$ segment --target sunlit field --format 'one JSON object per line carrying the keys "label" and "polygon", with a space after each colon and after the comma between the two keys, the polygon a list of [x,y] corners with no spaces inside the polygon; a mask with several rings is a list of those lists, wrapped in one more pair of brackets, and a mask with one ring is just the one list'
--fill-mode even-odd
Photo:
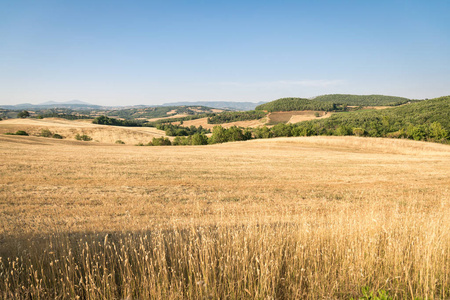
{"label": "sunlit field", "polygon": [[171,299],[340,299],[358,298],[368,293],[384,293],[395,299],[418,298],[450,299],[450,147],[446,145],[402,140],[349,137],[324,137],[282,138],[201,146],[142,147],[17,136],[0,136],[0,294],[2,298]]}

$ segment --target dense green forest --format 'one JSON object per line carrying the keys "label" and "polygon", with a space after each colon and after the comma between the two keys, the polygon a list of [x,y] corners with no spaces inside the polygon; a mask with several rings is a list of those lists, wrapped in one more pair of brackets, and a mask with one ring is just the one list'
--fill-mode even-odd
{"label": "dense green forest", "polygon": [[229,123],[238,121],[255,120],[260,119],[266,116],[266,113],[262,111],[258,111],[252,110],[254,111],[234,112],[225,112],[219,113],[209,117],[208,120],[208,124],[216,124]]}
{"label": "dense green forest", "polygon": [[256,110],[261,110],[270,112],[283,111],[298,111],[305,110],[328,111],[334,111],[343,110],[345,107],[340,107],[336,104],[330,101],[329,102],[323,101],[318,101],[301,98],[282,98],[277,100],[260,105],[256,107]]}
{"label": "dense green forest", "polygon": [[324,111],[346,111],[348,106],[396,106],[418,100],[412,100],[400,97],[379,95],[360,95],[338,94],[332,94],[328,95],[324,95],[316,97],[312,99],[296,98],[283,98],[257,106],[255,110],[263,110],[271,112],[282,111],[311,110]]}
{"label": "dense green forest", "polygon": [[331,94],[327,95],[323,95],[313,98],[313,100],[318,101],[330,102],[342,105],[355,106],[395,106],[407,103],[412,100],[406,98],[400,97],[380,95],[361,95],[339,94]]}
{"label": "dense green forest", "polygon": [[407,138],[418,140],[422,140],[442,142],[447,142],[450,138],[450,96],[446,96],[430,100],[426,100],[398,107],[381,110],[362,110],[335,114],[326,119],[307,121],[294,124],[279,124],[271,128],[255,129],[254,134],[255,137],[304,136],[319,135],[352,135],[376,137]]}

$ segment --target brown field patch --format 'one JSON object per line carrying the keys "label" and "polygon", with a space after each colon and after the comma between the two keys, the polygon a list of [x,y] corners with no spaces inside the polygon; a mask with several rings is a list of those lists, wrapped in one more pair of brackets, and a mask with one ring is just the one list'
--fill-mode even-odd
{"label": "brown field patch", "polygon": [[[273,112],[268,114],[268,124],[289,123],[299,123],[297,122],[312,120],[322,118],[327,118],[332,115],[330,112],[316,111],[288,111],[286,112]],[[318,112],[319,117],[314,116]]]}
{"label": "brown field patch", "polygon": [[168,119],[179,118],[189,116],[186,114],[176,114],[178,115],[174,115],[165,117],[153,118],[149,119],[145,119],[150,122],[156,121],[164,119]]}
{"label": "brown field patch", "polygon": [[0,122],[0,134],[22,130],[33,136],[39,136],[43,129],[47,129],[54,133],[60,134],[66,139],[74,140],[77,134],[90,136],[94,142],[107,143],[114,143],[118,140],[121,140],[127,144],[148,143],[154,137],[158,137],[165,136],[164,131],[149,127],[131,127],[109,126],[93,124],[91,120],[74,120],[74,121],[56,118],[46,118],[44,119],[13,119],[5,120]]}

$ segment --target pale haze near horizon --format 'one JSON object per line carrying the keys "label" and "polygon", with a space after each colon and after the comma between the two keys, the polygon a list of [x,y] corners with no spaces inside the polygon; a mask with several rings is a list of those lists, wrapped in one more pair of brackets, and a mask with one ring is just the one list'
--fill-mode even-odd
{"label": "pale haze near horizon", "polygon": [[275,2],[247,1],[137,1],[133,2],[113,1],[19,1],[1,3],[0,19],[0,104],[7,105],[53,101],[63,102],[75,99],[98,105],[151,105],[183,101],[269,101],[283,97],[310,97],[330,93],[381,94],[420,99],[450,95],[450,1],[279,1]]}

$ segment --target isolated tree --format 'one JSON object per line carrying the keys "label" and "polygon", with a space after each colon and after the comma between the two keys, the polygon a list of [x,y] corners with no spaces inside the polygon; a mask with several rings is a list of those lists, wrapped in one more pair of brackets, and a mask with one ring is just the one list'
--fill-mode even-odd
{"label": "isolated tree", "polygon": [[24,110],[20,112],[19,112],[17,116],[19,118],[26,118],[30,116],[30,113],[28,111]]}

